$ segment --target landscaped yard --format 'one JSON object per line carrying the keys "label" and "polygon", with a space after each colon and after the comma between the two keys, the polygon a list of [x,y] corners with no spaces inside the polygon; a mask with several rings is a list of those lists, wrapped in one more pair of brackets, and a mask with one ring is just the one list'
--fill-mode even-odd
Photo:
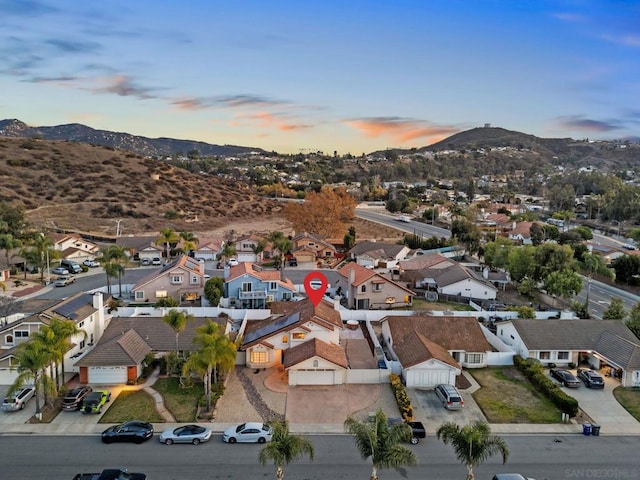
{"label": "landscaped yard", "polygon": [[98,423],[121,423],[130,420],[139,420],[154,423],[161,423],[165,421],[157,411],[154,400],[149,394],[142,390],[128,391],[125,390],[120,393],[100,419]]}
{"label": "landscaped yard", "polygon": [[437,311],[451,310],[454,311],[471,311],[474,309],[466,304],[453,303],[449,302],[430,302],[423,298],[413,297],[412,304],[410,307],[405,307],[397,309],[398,310],[430,311],[432,310]]}
{"label": "landscaped yard", "polygon": [[618,387],[613,390],[613,393],[616,399],[636,420],[640,421],[640,390],[630,388]]}
{"label": "landscaped yard", "polygon": [[505,366],[480,369],[473,369],[467,370],[482,387],[472,395],[487,418],[489,423],[559,423],[561,419],[561,412],[552,402],[536,391],[532,384],[513,366]]}
{"label": "landscaped yard", "polygon": [[167,409],[172,412],[177,421],[182,423],[195,422],[196,408],[198,401],[204,394],[203,385],[199,383],[187,388],[181,387],[178,377],[167,377],[160,378],[154,383],[153,388],[162,394]]}

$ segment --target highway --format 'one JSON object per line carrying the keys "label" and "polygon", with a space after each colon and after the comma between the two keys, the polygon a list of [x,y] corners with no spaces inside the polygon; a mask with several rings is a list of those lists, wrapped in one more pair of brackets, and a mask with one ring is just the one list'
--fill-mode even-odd
{"label": "highway", "polygon": [[451,232],[444,228],[439,227],[416,221],[406,222],[402,222],[392,215],[361,208],[355,209],[355,215],[360,218],[382,224],[386,226],[400,230],[408,233],[412,233],[421,236],[428,237],[451,238]]}

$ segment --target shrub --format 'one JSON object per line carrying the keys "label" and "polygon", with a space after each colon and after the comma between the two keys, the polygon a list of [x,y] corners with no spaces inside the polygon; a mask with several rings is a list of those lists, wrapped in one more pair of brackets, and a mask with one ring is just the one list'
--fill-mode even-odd
{"label": "shrub", "polygon": [[413,408],[410,399],[402,382],[399,376],[395,374],[391,374],[390,377],[392,390],[401,413],[402,417],[405,421],[412,421],[414,416]]}

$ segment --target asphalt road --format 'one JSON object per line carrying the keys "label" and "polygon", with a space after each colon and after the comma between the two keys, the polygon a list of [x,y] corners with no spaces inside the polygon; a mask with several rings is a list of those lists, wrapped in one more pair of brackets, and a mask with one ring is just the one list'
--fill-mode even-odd
{"label": "asphalt road", "polygon": [[[96,436],[0,436],[0,451],[2,455],[1,477],[6,479],[59,480],[71,479],[76,473],[100,471],[104,468],[126,467],[130,471],[147,473],[149,480],[236,479],[275,478],[274,465],[261,466],[258,461],[258,453],[262,446],[241,444],[231,445],[222,443],[219,435],[214,435],[209,443],[197,446],[187,445],[160,445],[156,437],[143,445],[115,444],[104,446]],[[496,472],[518,472],[535,479],[594,478],[636,479],[640,477],[640,469],[636,457],[640,444],[640,437],[590,437],[576,435],[572,436],[505,436],[510,450],[510,458],[505,466],[495,457],[475,469],[476,479],[489,479]],[[350,436],[346,435],[308,436],[315,446],[315,458],[312,462],[306,457],[285,467],[285,478],[312,480],[369,478],[370,464],[361,459]],[[380,479],[424,479],[457,480],[465,477],[466,470],[456,459],[451,446],[446,446],[432,435],[415,446],[406,445],[415,451],[419,461],[419,466],[404,469],[380,471]]]}
{"label": "asphalt road", "polygon": [[450,238],[452,233],[448,230],[440,227],[434,226],[420,222],[413,221],[409,222],[401,222],[391,215],[364,209],[356,209],[355,214],[357,217],[382,224],[408,233],[412,233],[420,236],[429,237],[433,236],[438,237]]}

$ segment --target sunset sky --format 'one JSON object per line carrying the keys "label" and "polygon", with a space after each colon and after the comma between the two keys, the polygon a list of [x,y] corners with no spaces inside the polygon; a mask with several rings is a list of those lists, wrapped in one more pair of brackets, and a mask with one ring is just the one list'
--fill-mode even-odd
{"label": "sunset sky", "polygon": [[485,123],[542,137],[606,139],[640,137],[640,1],[398,0],[219,1],[117,0],[101,2],[70,0],[0,0],[0,119],[16,118],[36,127],[78,122],[96,128],[152,137],[168,137],[256,147],[287,153],[317,151],[359,154],[391,147],[420,147]]}

